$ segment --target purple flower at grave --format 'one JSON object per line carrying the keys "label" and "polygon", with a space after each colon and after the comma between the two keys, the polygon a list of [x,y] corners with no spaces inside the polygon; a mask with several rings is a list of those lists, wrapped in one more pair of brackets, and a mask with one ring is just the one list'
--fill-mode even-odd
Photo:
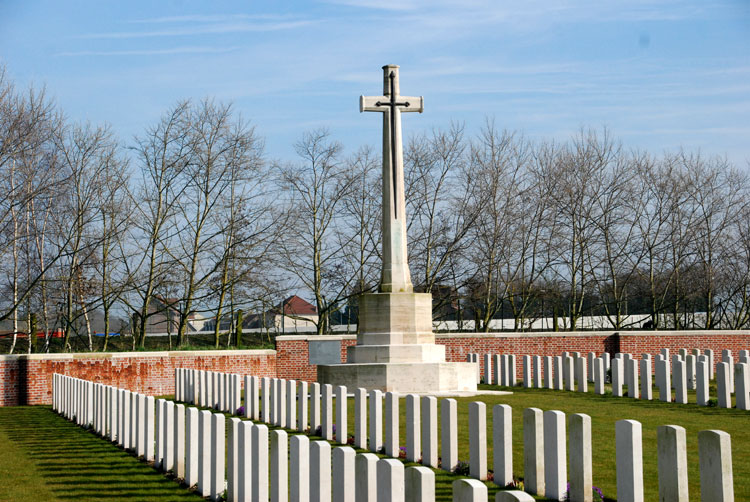
{"label": "purple flower at grave", "polygon": [[245,408],[244,406],[240,406],[236,411],[235,415],[244,416],[245,414]]}

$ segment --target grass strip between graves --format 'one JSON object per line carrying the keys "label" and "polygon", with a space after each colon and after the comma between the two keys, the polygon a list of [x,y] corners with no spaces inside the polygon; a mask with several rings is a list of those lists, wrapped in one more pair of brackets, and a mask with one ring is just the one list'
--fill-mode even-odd
{"label": "grass strip between graves", "polygon": [[159,473],[148,464],[139,460],[105,440],[57,415],[47,406],[0,407],[0,501],[75,500],[79,501],[118,500],[156,501],[189,500],[202,500],[202,498]]}

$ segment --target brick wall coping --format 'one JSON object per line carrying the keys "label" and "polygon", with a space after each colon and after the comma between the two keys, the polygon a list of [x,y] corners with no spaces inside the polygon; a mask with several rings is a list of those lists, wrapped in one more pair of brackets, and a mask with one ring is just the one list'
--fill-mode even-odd
{"label": "brick wall coping", "polygon": [[326,341],[349,340],[356,340],[357,335],[353,334],[341,335],[311,335],[298,334],[294,335],[285,335],[277,336],[276,339],[278,341]]}
{"label": "brick wall coping", "polygon": [[[609,336],[617,334],[621,337],[636,336],[717,336],[725,335],[734,336],[750,336],[750,330],[660,330],[656,331],[636,330],[602,330],[600,331],[568,331],[528,332],[452,333],[435,333],[436,339],[471,339],[520,338],[549,337],[576,337],[599,336]],[[276,341],[314,341],[337,340],[355,340],[357,335],[311,335],[300,334],[292,335],[277,336]]]}
{"label": "brick wall coping", "polygon": [[162,351],[140,352],[106,352],[70,353],[32,354],[24,354],[0,355],[0,362],[5,361],[24,360],[52,360],[63,361],[93,359],[117,359],[159,357],[175,357],[184,356],[189,357],[212,356],[252,356],[275,355],[276,351],[272,349],[254,349],[250,350],[207,350],[185,351]]}
{"label": "brick wall coping", "polygon": [[447,338],[455,339],[468,338],[484,338],[488,339],[497,338],[523,338],[546,337],[575,337],[598,336],[609,336],[617,334],[621,337],[634,336],[718,336],[725,335],[734,336],[738,335],[743,336],[750,336],[750,330],[660,330],[656,331],[636,330],[600,330],[596,331],[579,331],[517,332],[473,333],[458,333],[454,334],[446,333],[435,333],[436,339]]}

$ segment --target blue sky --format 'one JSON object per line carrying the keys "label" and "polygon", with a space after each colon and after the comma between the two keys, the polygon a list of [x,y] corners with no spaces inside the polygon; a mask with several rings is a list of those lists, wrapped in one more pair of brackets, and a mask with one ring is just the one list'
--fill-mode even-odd
{"label": "blue sky", "polygon": [[466,124],[468,134],[474,134],[490,116],[498,127],[521,131],[531,138],[566,139],[582,126],[607,126],[627,147],[659,152],[683,147],[713,155],[725,155],[740,167],[750,164],[750,0],[700,1],[627,1],[371,0],[204,2],[178,1],[66,1],[0,0],[0,58],[17,84],[44,85],[71,119],[108,122],[127,144],[179,99],[212,96],[232,102],[265,139],[269,158],[292,159],[292,144],[308,129],[324,126],[351,151],[363,144],[379,145],[380,117],[358,113],[358,95],[380,93],[382,64],[401,64],[401,89],[404,94],[425,96],[425,113],[404,118],[405,135],[448,126],[452,119]]}

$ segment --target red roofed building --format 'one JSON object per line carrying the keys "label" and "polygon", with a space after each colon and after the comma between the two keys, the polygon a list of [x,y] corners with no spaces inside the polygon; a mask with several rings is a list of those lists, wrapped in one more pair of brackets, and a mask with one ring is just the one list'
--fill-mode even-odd
{"label": "red roofed building", "polygon": [[272,319],[271,324],[280,332],[287,332],[294,331],[298,328],[304,328],[315,327],[318,320],[318,315],[316,307],[310,303],[295,295],[284,300],[282,304],[268,312]]}

